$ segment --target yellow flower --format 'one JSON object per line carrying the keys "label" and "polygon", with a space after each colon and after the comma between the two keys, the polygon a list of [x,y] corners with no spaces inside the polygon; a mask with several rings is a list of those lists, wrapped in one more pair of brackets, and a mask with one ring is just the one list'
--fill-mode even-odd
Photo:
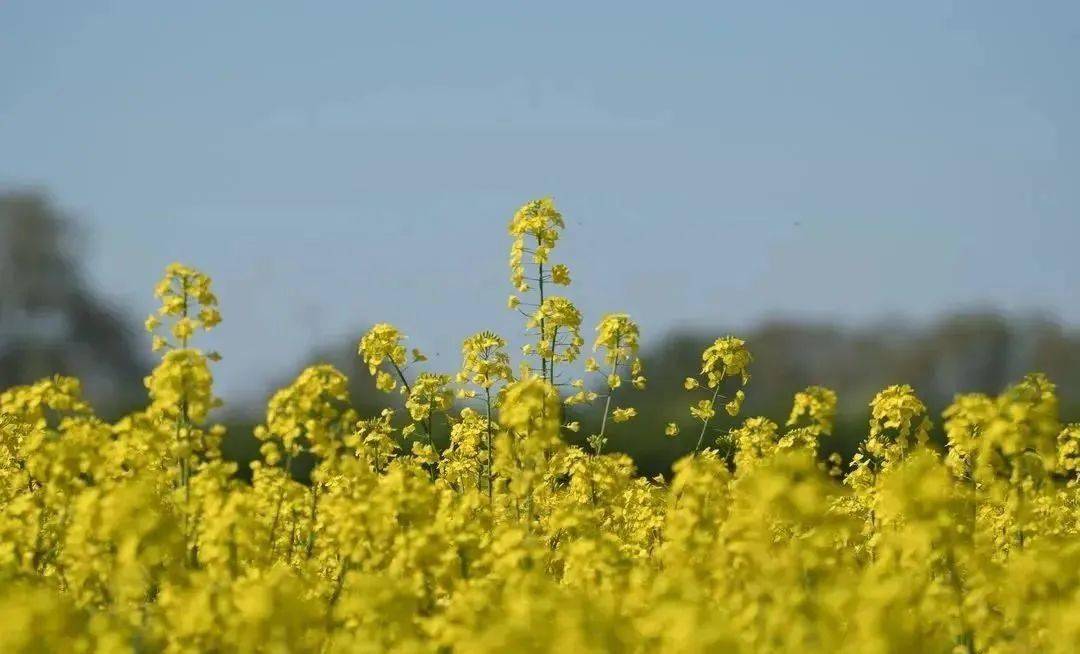
{"label": "yellow flower", "polygon": [[425,464],[435,464],[438,460],[438,455],[435,451],[429,444],[418,441],[414,441],[412,445],[412,454],[421,462]]}
{"label": "yellow flower", "polygon": [[630,318],[627,314],[607,314],[596,327],[597,336],[593,346],[594,351],[603,350],[605,361],[610,365],[619,360],[629,362],[636,357],[639,345],[639,328]]}
{"label": "yellow flower", "polygon": [[396,387],[396,382],[391,374],[382,371],[377,371],[376,376],[376,388],[383,392],[392,392]]}
{"label": "yellow flower", "polygon": [[691,415],[700,420],[707,421],[715,416],[715,410],[713,404],[710,400],[700,400],[695,407],[691,407],[690,411]]}
{"label": "yellow flower", "polygon": [[210,330],[221,322],[221,316],[216,307],[209,306],[205,306],[200,309],[199,316],[199,320],[206,330]]}
{"label": "yellow flower", "polygon": [[819,386],[810,386],[803,391],[796,393],[793,407],[787,422],[788,427],[799,424],[800,417],[807,416],[818,431],[824,434],[831,434],[837,405],[837,396],[835,392],[827,388]]}
{"label": "yellow flower", "polygon": [[878,393],[871,402],[871,422],[870,433],[865,443],[866,451],[875,456],[883,458],[887,465],[901,458],[915,446],[926,442],[931,425],[925,406],[909,385],[893,385]]}
{"label": "yellow flower", "polygon": [[528,323],[528,329],[539,329],[537,351],[543,357],[555,361],[572,362],[578,357],[582,343],[580,333],[581,315],[577,308],[566,297],[550,296],[542,303]]}
{"label": "yellow flower", "polygon": [[534,376],[526,376],[507,385],[499,412],[499,423],[511,432],[522,436],[536,432],[549,438],[557,434],[561,423],[558,396],[553,387],[544,380]]}
{"label": "yellow flower", "polygon": [[752,359],[744,340],[729,336],[716,340],[713,344],[704,351],[702,355],[703,365],[700,373],[707,376],[709,388],[715,388],[723,378],[740,374],[742,383],[746,384],[749,379],[748,366]]}
{"label": "yellow flower", "polygon": [[185,341],[193,335],[195,330],[195,321],[185,317],[175,322],[172,328],[172,335],[178,340]]}
{"label": "yellow flower", "polygon": [[553,283],[565,286],[569,285],[571,281],[568,267],[562,264],[555,264],[551,270],[551,274]]}
{"label": "yellow flower", "polygon": [[[549,255],[565,225],[561,214],[557,211],[552,198],[544,198],[526,203],[515,214],[509,225],[509,232],[514,238],[511,248],[510,263],[512,284],[520,292],[527,292],[531,286],[527,283],[524,257],[527,249],[531,248],[532,256],[530,263],[539,267],[548,261]],[[569,283],[569,277],[566,271],[560,270],[559,279]]]}
{"label": "yellow flower", "polygon": [[672,438],[676,437],[680,432],[679,426],[673,422],[668,422],[665,428],[665,435]]}
{"label": "yellow flower", "polygon": [[401,341],[405,338],[395,326],[385,323],[380,323],[373,326],[361,339],[358,350],[368,368],[371,375],[375,375],[378,368],[384,361],[388,361],[394,366],[400,367],[406,365],[406,349]]}
{"label": "yellow flower", "polygon": [[161,304],[155,315],[149,316],[143,325],[153,336],[153,346],[155,351],[167,348],[171,344],[156,332],[163,324],[162,318],[168,318],[173,322],[168,332],[179,342],[179,346],[184,348],[198,330],[209,331],[221,322],[221,315],[217,307],[217,297],[210,291],[211,281],[208,276],[193,268],[176,263],[167,266],[165,275],[155,288],[155,296],[160,298]]}
{"label": "yellow flower", "polygon": [[745,397],[745,393],[740,389],[736,393],[733,399],[725,405],[725,409],[730,416],[734,416],[738,415]]}
{"label": "yellow flower", "polygon": [[444,412],[450,409],[453,403],[453,394],[447,386],[450,380],[448,376],[424,372],[417,376],[406,399],[406,406],[413,420],[419,422],[426,420],[435,412]]}
{"label": "yellow flower", "polygon": [[625,408],[619,408],[612,411],[612,418],[614,422],[619,423],[625,422],[631,419],[637,415],[636,409],[630,407]]}
{"label": "yellow flower", "polygon": [[463,380],[468,380],[482,388],[488,389],[500,381],[509,381],[512,377],[512,370],[509,356],[506,352],[507,343],[503,338],[492,332],[483,331],[466,338],[462,347],[463,361],[460,375]]}

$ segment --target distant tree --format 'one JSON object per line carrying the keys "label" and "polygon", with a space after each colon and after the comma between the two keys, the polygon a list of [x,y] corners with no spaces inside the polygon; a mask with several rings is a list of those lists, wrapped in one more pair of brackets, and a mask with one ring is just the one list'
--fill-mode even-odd
{"label": "distant tree", "polygon": [[86,395],[103,414],[115,414],[137,406],[145,395],[140,381],[148,368],[134,347],[133,335],[108,305],[85,286],[70,221],[53,206],[45,194],[35,191],[0,192],[0,389],[26,383],[55,374],[73,375],[83,380]]}

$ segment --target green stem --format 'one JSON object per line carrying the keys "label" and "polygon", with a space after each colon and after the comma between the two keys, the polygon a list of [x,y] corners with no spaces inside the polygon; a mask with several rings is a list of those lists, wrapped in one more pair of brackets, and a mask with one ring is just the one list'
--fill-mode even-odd
{"label": "green stem", "polygon": [[[696,456],[702,445],[709,421],[708,417],[707,419],[703,420],[703,424],[699,438],[695,447],[694,454]],[[711,401],[711,407],[715,412],[715,405],[718,395],[720,387],[720,383],[717,383]]]}
{"label": "green stem", "polygon": [[318,492],[319,482],[312,481],[311,521],[305,555],[305,558],[310,559],[312,555],[316,539],[316,525],[318,512],[318,504],[319,494]]}
{"label": "green stem", "polygon": [[550,377],[550,383],[554,388],[555,382],[555,352],[558,329],[558,325],[553,330],[553,332],[550,343],[551,343],[551,350]]}
{"label": "green stem", "polygon": [[[538,262],[538,273],[539,307],[542,311],[545,296],[544,291],[544,267],[542,262]],[[546,379],[548,375],[548,369],[547,360],[541,353],[542,379]],[[545,319],[541,310],[539,323],[540,337],[540,342],[542,343],[545,326]],[[540,234],[536,234],[537,248],[539,249],[542,245]],[[555,362],[552,359],[552,368]]]}
{"label": "green stem", "polygon": [[490,388],[485,388],[486,410],[487,444],[487,474],[489,505],[493,503],[493,476],[492,427],[491,412],[492,412]]}
{"label": "green stem", "polygon": [[[600,454],[603,444],[603,438],[605,433],[608,420],[609,411],[612,399],[615,389],[611,387],[609,382],[609,391],[607,395],[602,421],[601,427],[596,444],[595,451],[596,456]],[[611,372],[612,376],[617,374],[618,360],[618,350],[616,349],[615,357],[612,365]],[[618,347],[618,333],[616,333],[616,344]]]}

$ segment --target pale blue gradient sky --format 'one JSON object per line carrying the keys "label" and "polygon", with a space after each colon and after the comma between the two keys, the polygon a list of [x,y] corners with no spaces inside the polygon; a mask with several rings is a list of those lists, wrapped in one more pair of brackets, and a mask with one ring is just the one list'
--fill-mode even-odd
{"label": "pale blue gradient sky", "polygon": [[1080,323],[1080,2],[560,3],[504,3],[50,2],[0,1],[0,185],[42,185],[88,229],[89,274],[136,320],[151,307],[150,289],[165,264],[177,258],[205,268],[217,280],[226,320],[212,340],[226,356],[218,371],[226,394],[262,393],[253,376],[286,375],[315,344],[350,337],[370,321],[394,321],[413,336],[412,343],[441,353],[435,365],[453,368],[460,338],[482,327],[514,332],[518,317],[505,311],[507,220],[521,201],[554,194],[569,223],[558,257],[575,273],[571,291],[590,325],[605,311],[628,310],[653,338],[678,325],[746,325],[777,315],[860,322],[895,313],[919,319],[971,305],[1043,311]]}

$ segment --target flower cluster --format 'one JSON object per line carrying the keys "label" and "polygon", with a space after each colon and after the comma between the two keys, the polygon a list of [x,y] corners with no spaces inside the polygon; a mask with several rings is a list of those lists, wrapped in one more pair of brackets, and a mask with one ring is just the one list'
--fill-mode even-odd
{"label": "flower cluster", "polygon": [[[744,340],[731,336],[726,336],[718,339],[702,353],[702,366],[699,376],[687,377],[683,387],[688,391],[694,391],[702,387],[701,380],[705,381],[705,387],[713,391],[709,399],[702,399],[690,407],[690,414],[702,423],[700,434],[694,452],[700,451],[711,420],[716,416],[716,401],[722,398],[720,392],[723,381],[727,378],[738,376],[742,385],[746,385],[750,378],[749,366],[752,361],[752,357]],[[738,416],[745,398],[745,393],[740,387],[724,406],[726,412],[732,417]],[[670,423],[667,432],[670,437],[678,434],[676,423]]]}
{"label": "flower cluster", "polygon": [[[612,407],[612,401],[617,391],[623,384],[623,375],[627,374],[633,387],[638,390],[644,390],[646,383],[642,363],[638,356],[640,334],[638,325],[626,314],[607,314],[596,327],[597,336],[593,346],[594,352],[602,352],[606,371],[605,383],[606,397],[603,416],[599,432],[590,436],[587,441],[596,454],[600,454],[608,439],[605,435],[609,419],[616,423],[626,422],[638,415],[634,407]],[[570,403],[595,400],[595,394],[582,390],[566,400]],[[586,363],[586,370],[590,372],[600,372],[600,364],[591,357]]]}
{"label": "flower cluster", "polygon": [[556,385],[556,362],[570,363],[576,360],[584,342],[580,334],[581,314],[573,303],[565,297],[548,295],[545,290],[553,284],[567,287],[571,282],[569,270],[565,264],[551,264],[550,256],[565,226],[562,215],[556,208],[551,197],[528,202],[515,213],[509,225],[509,231],[513,239],[510,256],[511,282],[518,294],[534,293],[524,300],[516,294],[509,296],[508,307],[518,311],[527,318],[526,328],[535,338],[537,342],[524,346],[523,353],[527,356],[536,356],[540,363],[538,371],[541,377]]}
{"label": "flower cluster", "polygon": [[[218,301],[212,290],[210,278],[199,271],[175,262],[167,268],[165,275],[153,292],[161,302],[160,308],[146,319],[145,328],[154,335],[153,350],[177,347],[186,348],[189,340],[198,329],[209,331],[222,321],[217,307]],[[171,321],[168,333],[174,341],[159,333],[165,321]]]}
{"label": "flower cluster", "polygon": [[[549,277],[545,278],[544,266],[549,263],[550,252],[555,246],[565,225],[562,215],[556,208],[551,198],[543,198],[528,202],[517,211],[510,222],[509,231],[514,238],[511,249],[510,263],[512,283],[518,292],[524,293],[530,290],[530,282],[539,283],[547,281],[567,286],[570,282],[569,272],[566,266],[559,264],[549,267]],[[527,263],[538,268],[538,277],[529,279],[526,267]],[[525,261],[529,254],[529,262]]]}
{"label": "flower cluster", "polygon": [[559,296],[549,296],[543,301],[527,324],[528,328],[537,330],[538,340],[535,351],[549,366],[553,378],[555,362],[571,363],[578,358],[584,341],[580,333],[582,318],[581,313],[569,299]]}
{"label": "flower cluster", "polygon": [[[400,377],[401,370],[406,364],[406,349],[402,342],[404,337],[395,326],[385,323],[380,323],[372,327],[362,338],[359,344],[358,351],[371,374],[376,376],[376,383],[379,390],[386,392],[393,391],[397,386],[398,380],[388,372],[380,369],[386,361]],[[419,358],[419,352],[415,351],[417,358]]]}

